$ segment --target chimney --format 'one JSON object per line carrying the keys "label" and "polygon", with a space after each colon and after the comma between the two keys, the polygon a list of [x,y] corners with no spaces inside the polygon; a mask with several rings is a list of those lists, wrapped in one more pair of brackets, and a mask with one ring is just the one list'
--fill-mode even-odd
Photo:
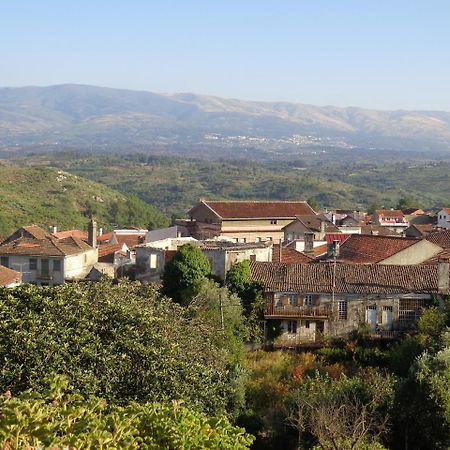
{"label": "chimney", "polygon": [[438,262],[438,293],[444,295],[449,293],[450,288],[449,284],[450,272],[450,260],[442,260]]}
{"label": "chimney", "polygon": [[92,247],[97,247],[97,225],[96,221],[92,218],[91,219],[88,226],[88,244]]}
{"label": "chimney", "polygon": [[312,232],[305,232],[304,235],[304,252],[308,254],[308,253],[313,254],[314,252],[313,247],[314,249],[314,233]]}
{"label": "chimney", "polygon": [[99,227],[98,232],[98,236],[102,236],[103,234],[103,228],[101,227]]}
{"label": "chimney", "polygon": [[331,221],[335,226],[336,224],[336,214],[332,213],[331,216]]}
{"label": "chimney", "polygon": [[49,227],[50,229],[51,234],[53,234],[57,233],[57,227],[53,225]]}
{"label": "chimney", "polygon": [[320,220],[320,230],[321,234],[325,234],[326,232],[326,221],[324,220]]}

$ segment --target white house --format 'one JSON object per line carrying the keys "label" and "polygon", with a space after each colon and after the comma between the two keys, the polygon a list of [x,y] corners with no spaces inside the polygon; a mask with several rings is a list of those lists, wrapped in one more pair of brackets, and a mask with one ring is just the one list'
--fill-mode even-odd
{"label": "white house", "polygon": [[438,218],[437,227],[439,228],[446,229],[450,229],[450,208],[443,208],[442,210],[438,212]]}
{"label": "white house", "polygon": [[40,285],[55,285],[62,284],[66,281],[85,278],[98,259],[98,249],[91,246],[76,237],[69,237],[62,239],[57,239],[51,235],[41,239],[22,237],[4,244],[0,245],[0,264],[21,273],[23,283],[34,283]]}

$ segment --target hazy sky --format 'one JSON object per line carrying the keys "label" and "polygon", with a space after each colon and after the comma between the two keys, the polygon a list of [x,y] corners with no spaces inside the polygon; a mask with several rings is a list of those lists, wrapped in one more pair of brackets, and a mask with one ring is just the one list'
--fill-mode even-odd
{"label": "hazy sky", "polygon": [[211,0],[207,1],[59,0],[0,0],[0,86],[47,85],[65,83],[77,83],[162,92],[187,92],[259,100],[281,100],[322,105],[328,104],[386,109],[435,109],[450,110],[450,0]]}

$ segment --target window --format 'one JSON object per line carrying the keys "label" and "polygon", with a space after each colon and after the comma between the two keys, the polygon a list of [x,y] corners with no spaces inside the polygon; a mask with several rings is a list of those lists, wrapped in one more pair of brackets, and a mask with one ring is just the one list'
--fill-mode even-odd
{"label": "window", "polygon": [[311,294],[306,294],[304,297],[304,306],[312,306],[313,304],[313,298]]}
{"label": "window", "polygon": [[295,334],[297,333],[297,321],[293,321],[291,320],[287,322],[288,328],[288,333]]}
{"label": "window", "polygon": [[310,328],[310,322],[311,321],[307,320],[305,322],[305,328],[308,329]]}
{"label": "window", "polygon": [[254,255],[250,255],[250,261],[256,261],[256,255],[252,254]]}
{"label": "window", "polygon": [[339,301],[338,304],[338,319],[341,320],[347,320],[347,317],[348,305],[347,301]]}
{"label": "window", "polygon": [[61,261],[59,260],[53,260],[53,270],[56,272],[60,272],[61,270]]}
{"label": "window", "polygon": [[277,224],[277,220],[274,219],[273,221],[272,219],[270,223],[273,224]]}
{"label": "window", "polygon": [[37,259],[35,258],[30,258],[29,261],[29,270],[37,270]]}
{"label": "window", "polygon": [[268,241],[272,241],[274,239],[271,237],[272,236],[268,237],[267,238]]}
{"label": "window", "polygon": [[288,294],[288,301],[290,306],[297,306],[297,295],[295,294]]}
{"label": "window", "polygon": [[3,255],[0,259],[0,265],[1,265],[5,267],[9,267],[9,257],[4,257]]}
{"label": "window", "polygon": [[245,237],[243,238],[239,238],[237,242],[242,243],[246,243],[246,238]]}
{"label": "window", "polygon": [[158,266],[158,259],[156,254],[150,254],[150,268],[152,269],[156,269]]}
{"label": "window", "polygon": [[262,238],[260,237],[256,237],[255,242],[262,242]]}

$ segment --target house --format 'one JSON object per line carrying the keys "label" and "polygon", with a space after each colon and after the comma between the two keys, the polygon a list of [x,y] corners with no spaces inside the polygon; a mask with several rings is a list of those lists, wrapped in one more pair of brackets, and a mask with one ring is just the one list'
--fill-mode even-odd
{"label": "house", "polygon": [[18,286],[22,283],[22,275],[21,273],[16,271],[0,265],[0,287],[8,287],[10,288]]}
{"label": "house", "polygon": [[97,261],[97,249],[74,237],[58,239],[52,236],[47,236],[41,239],[25,237],[21,237],[12,241],[8,241],[0,246],[0,265],[16,270],[22,274],[23,282],[44,285],[53,285],[62,284],[66,281],[81,279],[85,277]]}
{"label": "house", "polygon": [[443,229],[450,229],[450,208],[444,208],[438,212],[437,217],[437,227]]}
{"label": "house", "polygon": [[396,210],[393,209],[389,210],[376,210],[373,217],[373,222],[377,225],[389,228],[396,232],[400,233],[409,226],[409,222],[406,219],[404,213],[400,210]]}
{"label": "house", "polygon": [[189,230],[191,236],[200,240],[210,239],[218,236],[230,238],[236,242],[241,243],[271,241],[277,243],[284,239],[283,227],[290,223],[299,215],[315,215],[314,210],[304,201],[214,201],[202,200],[189,211],[190,220],[184,221],[177,221],[177,225],[182,226]]}
{"label": "house", "polygon": [[428,235],[435,229],[433,224],[416,224],[412,223],[404,232],[405,237],[407,237],[422,238]]}
{"label": "house", "polygon": [[40,239],[44,239],[51,234],[40,227],[36,225],[32,224],[32,225],[21,227],[9,236],[2,241],[1,244],[5,244],[13,241],[20,238]]}
{"label": "house", "polygon": [[135,246],[139,245],[145,242],[145,240],[148,230],[144,229],[132,228],[128,228],[124,229],[114,229],[109,239],[103,243],[116,244],[126,244],[129,249],[133,250]]}
{"label": "house", "polygon": [[225,280],[227,272],[234,263],[245,260],[268,261],[272,260],[272,242],[244,243],[237,243],[230,241],[217,240],[201,241],[197,241],[192,238],[178,238],[171,241],[169,245],[164,245],[168,240],[159,241],[159,242],[136,246],[136,279],[145,282],[159,282],[164,271],[165,264],[171,260],[179,247],[187,243],[191,243],[199,246],[210,262],[212,273],[221,279]]}
{"label": "house", "polygon": [[445,249],[450,248],[450,229],[446,230],[445,230],[432,233],[428,236],[427,235],[426,240],[435,244]]}
{"label": "house", "polygon": [[433,295],[448,295],[450,291],[450,278],[448,261],[435,266],[429,265],[402,266],[335,264],[331,263],[309,264],[291,264],[250,262],[252,279],[262,284],[264,293],[265,304],[264,319],[280,326],[281,334],[275,341],[276,346],[294,347],[300,345],[313,345],[321,342],[324,337],[343,338],[362,324],[367,324],[374,338],[394,338],[397,334],[415,327],[422,309]]}
{"label": "house", "polygon": [[340,245],[338,254],[336,255],[338,261],[346,263],[359,264],[374,264],[407,265],[420,264],[442,251],[442,247],[425,239],[405,238],[398,236],[355,235],[357,234],[352,234]]}
{"label": "house", "polygon": [[337,227],[322,214],[312,214],[308,215],[299,215],[291,222],[282,228],[284,235],[284,242],[290,242],[294,240],[300,240],[304,239],[306,233],[313,233],[314,237],[314,241],[324,241],[326,233],[339,233],[340,231]]}

